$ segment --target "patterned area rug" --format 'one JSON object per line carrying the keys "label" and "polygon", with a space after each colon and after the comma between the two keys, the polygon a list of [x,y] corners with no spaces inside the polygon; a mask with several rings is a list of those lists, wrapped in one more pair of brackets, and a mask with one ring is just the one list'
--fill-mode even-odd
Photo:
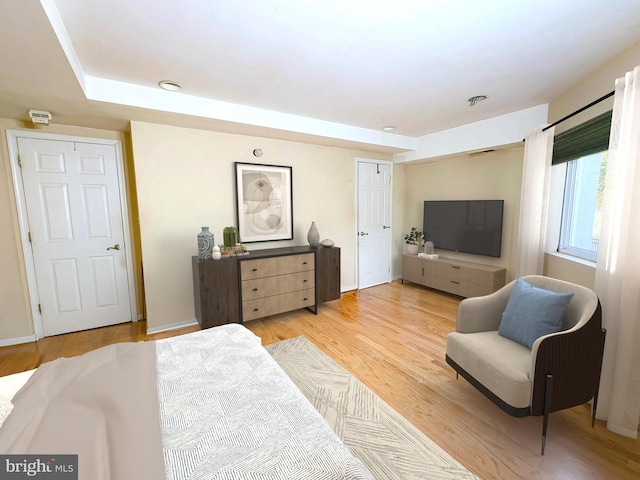
{"label": "patterned area rug", "polygon": [[300,336],[273,344],[265,347],[303,393],[327,421],[355,456],[360,459],[377,479],[421,479],[478,479],[364,385],[304,337]]}

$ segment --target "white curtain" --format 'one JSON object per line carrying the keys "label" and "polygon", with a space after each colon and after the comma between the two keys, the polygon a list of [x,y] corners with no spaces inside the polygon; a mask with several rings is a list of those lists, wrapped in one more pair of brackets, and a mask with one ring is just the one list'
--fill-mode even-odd
{"label": "white curtain", "polygon": [[602,224],[595,282],[595,288],[603,307],[603,325],[607,330],[607,335],[598,409],[598,418],[607,418],[607,429],[637,439],[640,410],[640,66],[616,81],[611,134],[606,175]]}
{"label": "white curtain", "polygon": [[525,139],[525,147],[522,180],[522,186],[516,264],[516,277],[532,274],[542,275],[544,262],[544,251],[549,190],[549,179],[553,146],[554,128],[543,131],[544,126],[540,126],[528,133]]}

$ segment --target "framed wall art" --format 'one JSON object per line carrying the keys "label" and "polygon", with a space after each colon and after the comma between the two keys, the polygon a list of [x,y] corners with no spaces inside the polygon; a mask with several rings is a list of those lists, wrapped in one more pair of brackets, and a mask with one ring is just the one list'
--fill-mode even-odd
{"label": "framed wall art", "polygon": [[254,164],[235,162],[236,193],[237,209],[237,221],[240,238],[242,243],[293,239],[292,178],[292,167],[260,164]]}

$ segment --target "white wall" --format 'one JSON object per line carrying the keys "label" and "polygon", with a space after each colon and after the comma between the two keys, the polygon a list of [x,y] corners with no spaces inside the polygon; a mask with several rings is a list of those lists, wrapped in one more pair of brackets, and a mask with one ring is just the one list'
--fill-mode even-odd
{"label": "white wall", "polygon": [[[234,162],[257,163],[292,166],[294,217],[294,240],[248,244],[249,250],[307,244],[306,235],[312,221],[316,222],[321,238],[331,238],[341,249],[341,284],[343,289],[355,286],[356,280],[354,238],[355,226],[355,157],[391,160],[390,155],[238,135],[234,135],[137,122],[132,122],[131,129],[139,212],[148,326],[152,330],[191,321],[195,318],[194,309],[191,257],[197,254],[196,236],[202,226],[209,226],[217,243],[222,243],[223,227],[236,225],[235,210]],[[263,156],[256,158],[251,154],[255,148],[263,149]]]}

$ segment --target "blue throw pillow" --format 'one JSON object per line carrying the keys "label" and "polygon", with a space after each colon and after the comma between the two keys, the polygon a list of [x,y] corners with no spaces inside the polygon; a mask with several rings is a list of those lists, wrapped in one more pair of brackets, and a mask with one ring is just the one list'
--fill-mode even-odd
{"label": "blue throw pillow", "polygon": [[559,293],[536,287],[518,277],[514,286],[502,317],[498,332],[502,336],[517,342],[531,349],[536,339],[542,336],[560,331],[562,326],[562,321],[569,303],[574,293]]}

